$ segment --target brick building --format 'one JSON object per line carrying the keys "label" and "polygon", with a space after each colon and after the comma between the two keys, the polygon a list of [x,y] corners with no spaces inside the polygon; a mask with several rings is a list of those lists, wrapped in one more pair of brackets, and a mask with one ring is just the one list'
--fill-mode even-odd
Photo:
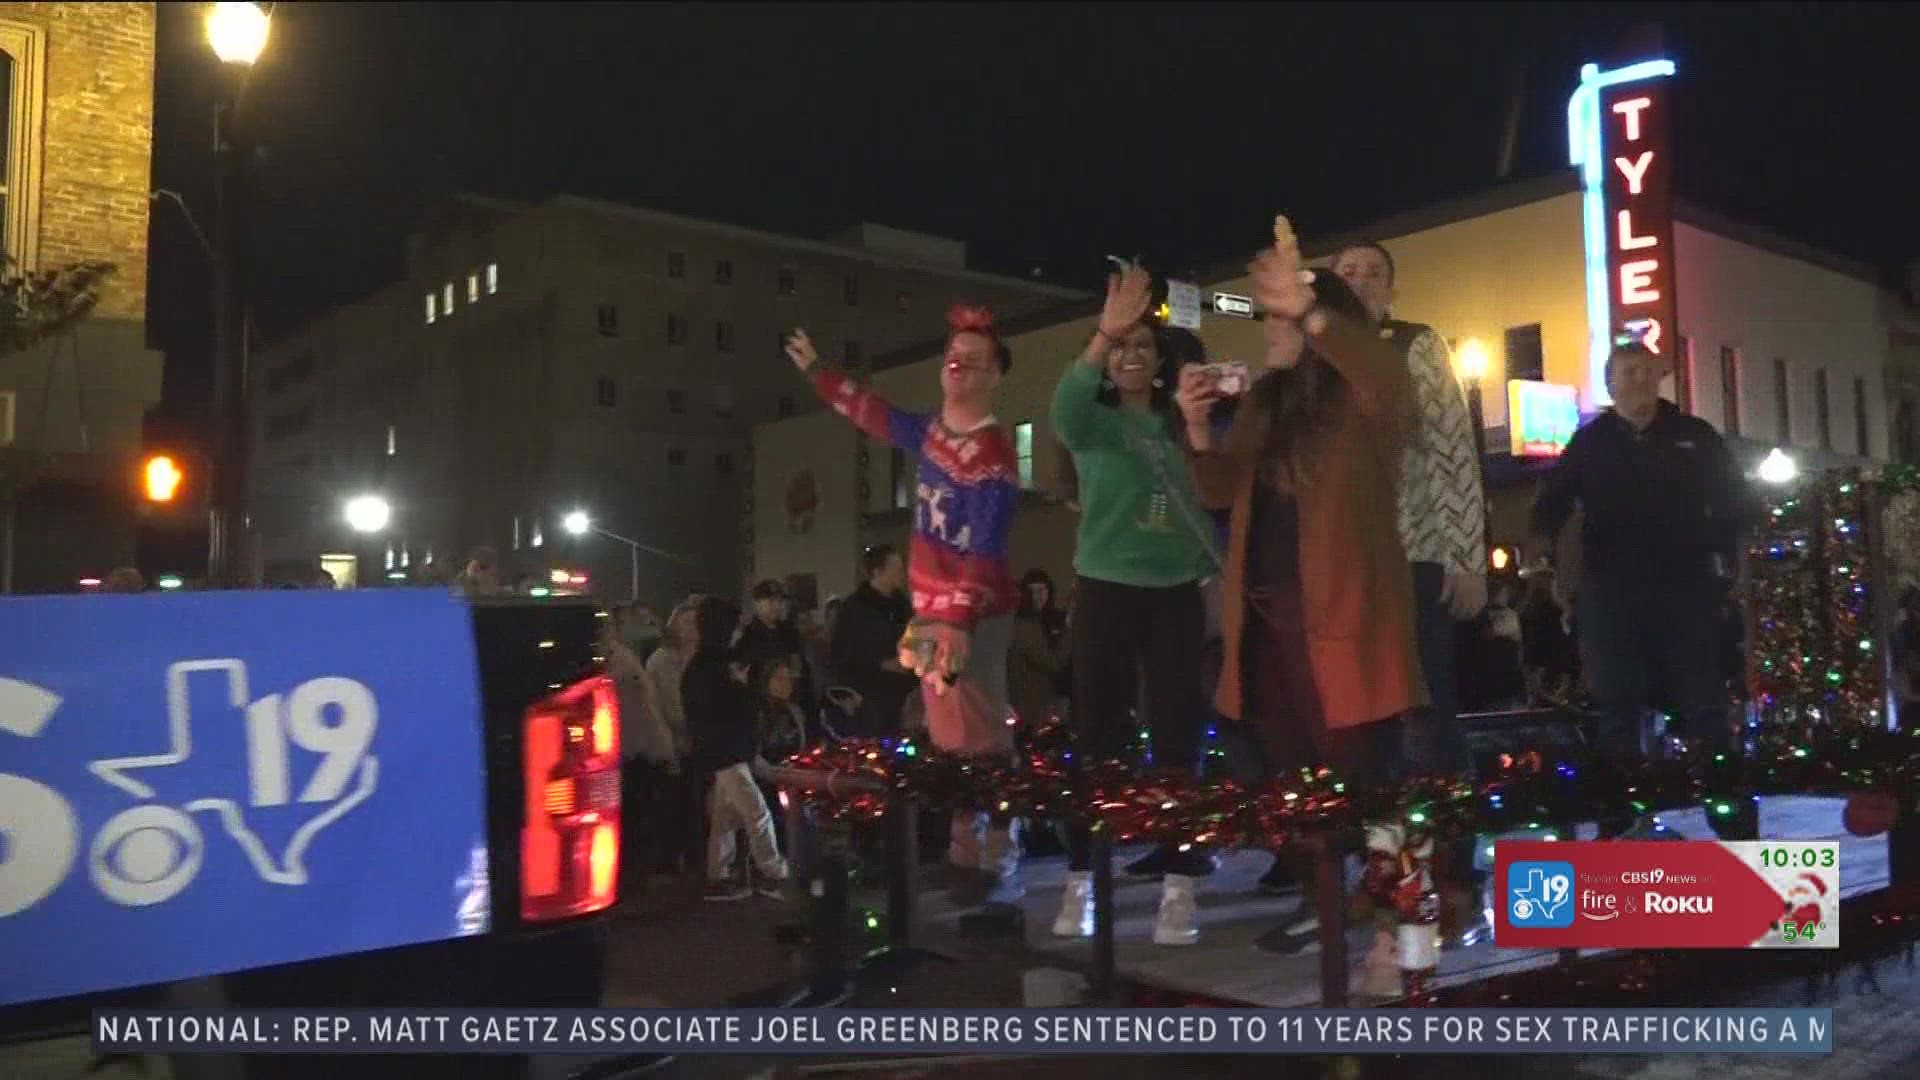
{"label": "brick building", "polygon": [[145,413],[160,397],[161,356],[147,347],[145,327],[156,10],[152,3],[0,3],[0,91],[4,91],[4,189],[0,189],[0,228],[11,265],[35,272],[98,259],[115,264],[94,313],[71,331],[0,360],[0,588],[18,592],[60,591],[133,559],[135,508],[131,481]]}

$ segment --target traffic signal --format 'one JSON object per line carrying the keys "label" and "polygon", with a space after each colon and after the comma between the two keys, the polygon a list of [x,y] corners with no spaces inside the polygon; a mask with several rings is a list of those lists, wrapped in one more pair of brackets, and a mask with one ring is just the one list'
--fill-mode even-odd
{"label": "traffic signal", "polygon": [[153,453],[144,459],[141,471],[142,489],[147,502],[164,504],[172,503],[180,491],[185,475],[172,456],[164,453]]}

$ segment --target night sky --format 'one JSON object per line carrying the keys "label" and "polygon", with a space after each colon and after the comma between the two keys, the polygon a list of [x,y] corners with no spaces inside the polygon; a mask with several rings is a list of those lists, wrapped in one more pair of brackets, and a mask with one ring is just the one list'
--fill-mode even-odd
{"label": "night sky", "polygon": [[[1872,5],[1339,5],[873,5],[407,4],[281,3],[270,46],[246,87],[241,119],[262,137],[252,301],[267,339],[399,277],[406,234],[429,201],[458,190],[533,201],[563,191],[810,236],[866,219],[968,240],[975,267],[1092,286],[1107,252],[1140,252],[1167,269],[1204,267],[1257,246],[1274,211],[1288,211],[1309,238],[1493,184],[1511,88],[1524,86],[1515,179],[1565,168],[1565,104],[1583,60],[1604,61],[1635,24],[1659,22],[1677,65],[1678,191],[1723,213],[1892,268],[1920,256],[1920,204],[1910,164],[1920,70],[1910,59],[1920,9]],[[211,107],[218,76],[194,4],[161,4],[154,186],[179,191],[211,230]],[[175,205],[154,204],[151,317],[155,345],[168,353],[167,398],[186,411],[208,393],[209,265]]]}

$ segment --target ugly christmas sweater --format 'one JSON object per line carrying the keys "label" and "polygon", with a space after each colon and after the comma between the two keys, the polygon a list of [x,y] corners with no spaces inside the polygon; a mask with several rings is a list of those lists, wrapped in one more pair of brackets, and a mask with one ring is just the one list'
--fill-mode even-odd
{"label": "ugly christmas sweater", "polygon": [[954,432],[936,415],[911,413],[897,408],[838,372],[816,368],[812,382],[823,400],[870,437],[917,457],[915,515],[907,560],[913,609],[917,617],[970,629],[979,621],[1013,613],[1018,603],[1018,588],[1007,566],[1008,538],[1018,496],[1017,459],[1006,433],[992,418],[970,432]]}

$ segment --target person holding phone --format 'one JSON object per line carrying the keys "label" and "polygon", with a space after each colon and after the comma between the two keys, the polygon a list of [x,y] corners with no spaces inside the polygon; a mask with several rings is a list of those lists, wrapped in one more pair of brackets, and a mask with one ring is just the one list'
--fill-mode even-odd
{"label": "person holding phone", "polygon": [[[1191,772],[1199,768],[1205,723],[1201,683],[1206,614],[1199,584],[1211,569],[1205,534],[1200,528],[1173,401],[1177,362],[1164,328],[1149,315],[1152,282],[1145,268],[1129,263],[1109,279],[1105,304],[1092,339],[1059,380],[1051,407],[1051,424],[1075,462],[1081,508],[1074,564],[1080,589],[1072,645],[1078,760],[1099,761],[1119,756],[1134,725],[1133,708],[1142,680],[1154,767]],[[1197,942],[1195,886],[1212,868],[1212,855],[1189,844],[1157,851],[1163,886],[1153,941],[1164,946]],[[1069,877],[1053,933],[1084,938],[1093,932],[1090,829],[1082,822],[1069,829]]]}
{"label": "person holding phone", "polygon": [[[1335,768],[1351,783],[1367,783],[1397,751],[1397,716],[1430,701],[1415,640],[1412,585],[1396,521],[1398,459],[1412,416],[1412,381],[1407,365],[1368,323],[1365,308],[1333,273],[1303,270],[1294,230],[1283,216],[1275,222],[1275,243],[1249,267],[1264,319],[1265,369],[1252,384],[1224,436],[1216,438],[1206,419],[1219,399],[1196,368],[1184,373],[1177,399],[1187,422],[1195,487],[1208,506],[1231,508],[1230,535],[1222,592],[1224,664],[1216,695],[1218,712],[1255,730],[1272,774],[1308,765]],[[1259,942],[1268,951],[1297,952],[1317,942],[1312,859],[1302,851],[1291,857],[1304,900],[1298,910]]]}

